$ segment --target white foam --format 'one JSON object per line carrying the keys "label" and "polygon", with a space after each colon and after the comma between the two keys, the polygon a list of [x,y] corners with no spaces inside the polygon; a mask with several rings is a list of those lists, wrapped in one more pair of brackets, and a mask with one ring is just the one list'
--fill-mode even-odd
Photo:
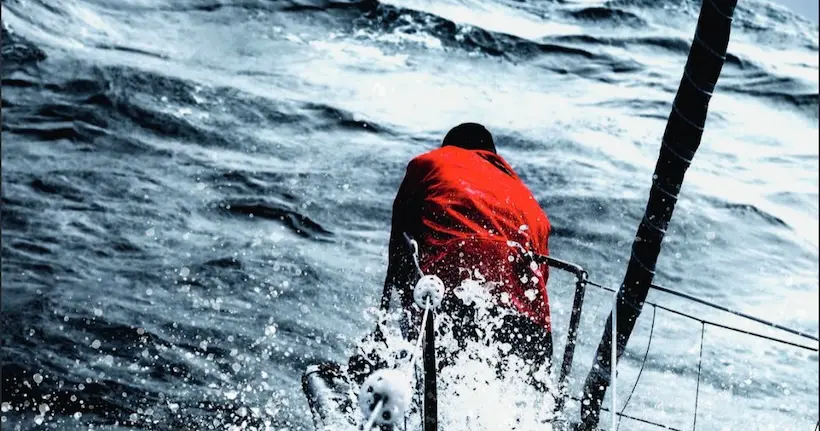
{"label": "white foam", "polygon": [[[488,293],[494,284],[468,280],[454,290],[454,294],[466,304],[472,304],[475,310],[475,320],[483,332],[478,341],[467,340],[463,348],[450,330],[452,319],[446,314],[437,315],[435,321],[436,331],[437,362],[446,358],[450,364],[437,375],[439,424],[443,429],[458,430],[552,430],[550,422],[553,418],[554,400],[550,394],[539,393],[535,388],[525,383],[528,377],[527,368],[522,359],[512,354],[507,356],[508,371],[500,377],[496,371],[503,352],[509,351],[513,346],[489,343],[494,331],[501,327],[503,316],[512,313],[497,309],[495,315],[489,313],[500,302]],[[389,367],[405,369],[414,344],[401,336],[397,322],[399,315],[387,316],[387,324],[381,326],[387,343],[376,342],[371,339],[357,346],[367,352],[375,352],[387,362]],[[419,390],[415,397],[415,409],[411,407],[407,416],[409,430],[420,423]],[[417,360],[418,376],[422,374],[421,362]],[[537,380],[549,380],[545,372]]]}

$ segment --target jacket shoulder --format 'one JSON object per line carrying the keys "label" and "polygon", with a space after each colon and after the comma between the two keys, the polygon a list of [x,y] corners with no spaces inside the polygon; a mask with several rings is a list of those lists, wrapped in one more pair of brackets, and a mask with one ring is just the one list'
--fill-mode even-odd
{"label": "jacket shoulder", "polygon": [[441,150],[441,148],[432,150],[414,157],[408,164],[407,171],[422,172],[431,171],[441,164],[444,158],[446,157]]}

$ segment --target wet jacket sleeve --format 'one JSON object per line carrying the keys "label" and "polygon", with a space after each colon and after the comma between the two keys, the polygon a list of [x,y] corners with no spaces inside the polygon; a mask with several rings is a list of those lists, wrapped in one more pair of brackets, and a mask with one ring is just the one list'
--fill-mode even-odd
{"label": "wet jacket sleeve", "polygon": [[390,292],[396,290],[402,305],[406,304],[410,297],[405,295],[416,280],[416,273],[414,264],[412,260],[412,253],[403,236],[405,232],[413,238],[418,238],[420,225],[421,207],[425,194],[424,180],[430,168],[429,165],[415,158],[408,165],[405,176],[400,186],[393,204],[391,230],[389,245],[388,267],[385,282],[385,294],[382,299],[383,308],[388,305]]}

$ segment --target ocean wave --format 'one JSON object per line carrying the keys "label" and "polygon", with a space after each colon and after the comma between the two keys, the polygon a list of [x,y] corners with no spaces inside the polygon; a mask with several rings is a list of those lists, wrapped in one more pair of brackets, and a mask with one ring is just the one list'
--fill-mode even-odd
{"label": "ocean wave", "polygon": [[478,52],[491,56],[498,56],[525,59],[547,54],[556,55],[579,56],[585,58],[597,58],[595,54],[584,49],[551,43],[541,43],[508,34],[489,31],[478,27],[456,23],[452,21],[427,12],[407,9],[374,1],[369,2],[362,10],[363,15],[357,22],[358,26],[381,32],[405,31],[410,32],[423,32],[440,40],[443,46]]}
{"label": "ocean wave", "polygon": [[40,62],[47,58],[46,54],[40,47],[20,36],[9,31],[5,22],[0,21],[0,26],[2,26],[2,35],[0,53],[2,53],[2,68],[5,73],[10,68],[16,68],[22,65]]}
{"label": "ocean wave", "polygon": [[251,136],[238,137],[239,130],[232,126],[238,122],[263,124],[276,127],[290,127],[305,131],[318,130],[353,130],[366,133],[392,133],[386,127],[361,118],[352,112],[324,103],[265,99],[228,88],[199,86],[189,81],[126,67],[97,68],[74,64],[69,65],[88,77],[67,80],[56,72],[61,65],[50,65],[55,75],[43,74],[32,76],[18,73],[3,79],[3,131],[44,141],[67,140],[79,143],[99,142],[97,138],[103,136],[124,153],[142,152],[162,156],[171,155],[168,149],[148,144],[137,135],[117,133],[121,130],[137,128],[145,132],[179,141],[191,142],[198,146],[231,149],[264,148],[268,145]]}
{"label": "ocean wave", "polygon": [[789,106],[814,117],[818,117],[818,106],[820,106],[820,94],[802,81],[792,77],[774,75],[757,66],[750,62],[743,62],[742,70],[739,75],[728,78],[720,83],[721,90],[750,96]]}
{"label": "ocean wave", "polygon": [[783,227],[788,227],[788,224],[782,219],[751,204],[724,202],[712,202],[718,208],[723,208],[744,217],[752,216],[760,219],[771,225]]}
{"label": "ocean wave", "polygon": [[[718,84],[721,90],[747,95],[792,106],[800,111],[816,117],[820,100],[817,92],[799,78],[790,76],[776,75],[766,67],[754,59],[730,52],[726,54],[725,71]],[[594,46],[599,48],[616,47],[628,50],[637,47],[652,47],[659,48],[673,55],[688,56],[691,45],[691,41],[676,36],[613,36],[570,35],[550,37],[550,39],[564,44]],[[601,66],[594,67],[595,61],[587,62],[591,65],[577,64],[574,70],[567,66],[550,68],[556,71],[565,71],[589,78],[605,81],[614,80],[617,72],[634,72],[646,70],[642,64],[630,59],[622,59],[618,61],[613,61]],[[648,116],[665,119],[667,115],[665,106],[655,106],[662,109],[653,113],[649,109]],[[677,90],[671,84],[664,87],[669,91]],[[710,112],[710,116],[720,115],[716,112]],[[649,103],[644,100],[641,104]]]}
{"label": "ocean wave", "polygon": [[585,45],[607,46],[624,48],[636,46],[643,46],[658,47],[675,54],[688,54],[691,46],[691,41],[676,36],[644,35],[612,35],[608,36],[600,35],[588,35],[562,35],[549,37],[549,39],[558,42]]}
{"label": "ocean wave", "polygon": [[356,2],[326,2],[318,4],[294,5],[282,8],[283,11],[312,13],[331,10],[338,14],[334,17],[342,23],[353,22],[349,29],[352,33],[364,31],[379,34],[401,33],[410,35],[417,34],[424,34],[440,41],[443,47],[479,53],[490,56],[520,59],[531,58],[540,55],[556,55],[579,56],[585,58],[595,58],[597,55],[583,49],[552,43],[542,43],[509,34],[495,32],[465,24],[460,24],[429,12],[401,7],[373,0]]}
{"label": "ocean wave", "polygon": [[309,217],[283,205],[272,202],[267,202],[258,200],[232,199],[228,201],[214,206],[220,208],[229,213],[235,215],[240,215],[244,217],[278,221],[290,229],[295,233],[303,237],[313,239],[323,239],[327,235],[333,233]]}
{"label": "ocean wave", "polygon": [[635,13],[615,7],[609,6],[593,6],[591,7],[586,7],[565,12],[566,16],[573,19],[581,21],[591,21],[596,25],[600,25],[604,23],[608,23],[616,25],[622,25],[636,28],[648,25],[647,21]]}

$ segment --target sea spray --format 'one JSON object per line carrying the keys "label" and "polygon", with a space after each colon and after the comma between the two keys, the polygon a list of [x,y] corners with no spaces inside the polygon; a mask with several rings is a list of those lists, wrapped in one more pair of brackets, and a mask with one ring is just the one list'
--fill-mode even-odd
{"label": "sea spray", "polygon": [[[504,298],[491,294],[494,283],[466,280],[453,291],[450,299],[456,298],[474,311],[472,326],[478,332],[472,337],[460,337],[452,330],[460,321],[460,317],[441,312],[436,315],[436,352],[438,369],[438,418],[441,428],[457,430],[552,430],[550,423],[554,417],[554,399],[552,395],[552,378],[549,374],[549,367],[546,363],[531,376],[528,370],[532,367],[525,360],[511,352],[512,346],[506,343],[494,342],[495,335],[502,327],[504,317],[516,313],[503,304]],[[409,363],[416,339],[406,340],[399,327],[403,312],[384,313],[376,310],[370,310],[377,322],[377,331],[364,338],[356,347],[356,352],[369,358],[375,368],[389,367],[406,370],[408,377],[417,388],[406,419],[408,430],[421,429],[421,376],[423,372],[420,361],[415,362],[416,372],[411,372]],[[545,394],[526,382],[534,378],[550,389]],[[353,392],[357,393],[359,388],[355,384]]]}

